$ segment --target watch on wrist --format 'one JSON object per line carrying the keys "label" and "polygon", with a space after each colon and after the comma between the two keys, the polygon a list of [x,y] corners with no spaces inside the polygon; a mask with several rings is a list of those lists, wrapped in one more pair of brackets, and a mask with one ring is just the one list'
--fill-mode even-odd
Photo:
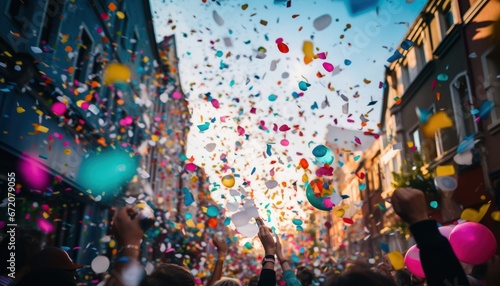
{"label": "watch on wrist", "polygon": [[275,261],[275,256],[273,255],[267,255],[263,258],[262,265],[263,267],[265,263],[268,262],[272,262],[274,265]]}

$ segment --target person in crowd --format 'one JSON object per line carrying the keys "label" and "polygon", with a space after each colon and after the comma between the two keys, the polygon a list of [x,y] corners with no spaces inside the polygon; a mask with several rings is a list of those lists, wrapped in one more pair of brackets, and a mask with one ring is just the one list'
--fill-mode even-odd
{"label": "person in crowd", "polygon": [[223,277],[223,278],[214,283],[213,286],[242,286],[239,280],[232,278]]}
{"label": "person in crowd", "polygon": [[314,272],[307,267],[305,266],[299,266],[298,268],[297,266],[296,275],[298,280],[301,284],[303,286],[308,286],[313,285],[313,280],[314,282],[315,278]]}
{"label": "person in crowd", "polygon": [[258,285],[259,277],[258,275],[255,275],[251,277],[248,283],[248,286],[256,286]]}
{"label": "person in crowd", "polygon": [[289,286],[304,286],[296,277],[291,267],[290,262],[285,257],[283,253],[283,250],[281,242],[279,236],[276,236],[276,255],[283,271],[283,277],[286,285]]}
{"label": "person in crowd", "polygon": [[262,264],[262,268],[259,279],[258,286],[276,286],[276,273],[274,269],[275,264],[276,244],[273,237],[271,229],[266,226],[261,218],[256,218],[259,228],[258,236],[263,246],[265,254]]}
{"label": "person in crowd", "polygon": [[448,239],[441,235],[436,222],[427,216],[427,205],[423,191],[411,188],[400,188],[395,190],[391,198],[391,202],[395,212],[405,221],[410,224],[410,229],[415,239],[420,252],[420,260],[429,286],[440,285],[462,285],[466,286],[470,284],[460,263],[454,253]]}
{"label": "person in crowd", "polygon": [[[208,281],[207,286],[211,286],[216,284],[215,283],[221,279],[222,273],[225,257],[226,257],[228,248],[227,243],[225,238],[215,236],[213,240],[214,245],[217,249],[218,257],[216,262],[212,271],[212,274]],[[229,284],[225,286],[230,286]]]}
{"label": "person in crowd", "polygon": [[82,268],[84,265],[73,263],[66,251],[60,248],[54,247],[47,247],[34,255],[29,264],[29,270],[26,274],[16,286],[29,286],[33,285],[48,286],[56,285],[65,286],[77,286],[76,274],[76,270]]}
{"label": "person in crowd", "polygon": [[[133,206],[125,206],[117,211],[116,215],[113,220],[111,226],[119,248],[120,249],[119,256],[115,262],[110,276],[105,283],[106,286],[138,286],[145,275],[145,273],[139,261],[141,245],[144,233],[140,225],[138,212]],[[192,286],[188,284],[180,284],[184,285]],[[194,280],[192,285],[194,286]]]}
{"label": "person in crowd", "polygon": [[166,285],[179,286],[196,286],[195,280],[187,268],[175,264],[163,263],[158,263],[155,267],[151,274],[146,277],[139,286],[162,286]]}
{"label": "person in crowd", "polygon": [[369,270],[361,270],[357,269],[355,270],[347,270],[343,273],[339,274],[334,274],[327,278],[325,285],[328,286],[368,286],[366,285],[375,286],[397,286],[394,281],[386,276],[376,272]]}

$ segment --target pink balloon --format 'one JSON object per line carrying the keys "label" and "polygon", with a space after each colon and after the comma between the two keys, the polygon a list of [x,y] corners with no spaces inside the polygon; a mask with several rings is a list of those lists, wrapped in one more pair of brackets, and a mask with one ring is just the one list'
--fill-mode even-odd
{"label": "pink balloon", "polygon": [[462,262],[474,265],[485,263],[495,255],[497,248],[497,243],[494,235],[487,227],[479,223],[473,222],[467,222],[460,224],[454,228],[450,235],[450,243],[458,259]]}
{"label": "pink balloon", "polygon": [[446,225],[448,226],[443,226],[439,227],[439,231],[441,234],[442,235],[448,239],[449,239],[451,233],[455,227],[455,225]]}
{"label": "pink balloon", "polygon": [[419,254],[419,250],[417,246],[418,245],[413,245],[413,246],[409,248],[404,258],[404,261],[406,266],[411,273],[419,277],[424,278],[425,278],[425,274],[422,267]]}
{"label": "pink balloon", "polygon": [[56,115],[61,116],[65,113],[67,108],[65,104],[61,102],[57,102],[52,105],[51,109]]}
{"label": "pink balloon", "polygon": [[43,190],[50,185],[50,175],[46,169],[44,164],[31,157],[27,155],[23,155],[21,159],[18,163],[19,176],[23,179],[27,186],[33,189]]}

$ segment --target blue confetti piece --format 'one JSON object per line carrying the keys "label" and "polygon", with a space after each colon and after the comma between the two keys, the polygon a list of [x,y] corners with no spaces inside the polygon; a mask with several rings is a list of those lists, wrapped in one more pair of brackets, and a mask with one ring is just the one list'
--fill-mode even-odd
{"label": "blue confetti piece", "polygon": [[256,169],[255,167],[254,167],[251,172],[251,176],[252,175],[255,173]]}
{"label": "blue confetti piece", "polygon": [[362,191],[366,189],[366,184],[362,184],[359,186],[359,190]]}
{"label": "blue confetti piece", "polygon": [[437,79],[438,81],[442,81],[443,82],[448,80],[448,75],[446,74],[438,74]]}
{"label": "blue confetti piece", "polygon": [[271,144],[267,144],[267,148],[266,153],[268,156],[272,156],[272,152],[271,148],[272,148]]}
{"label": "blue confetti piece", "polygon": [[407,39],[406,40],[402,42],[401,47],[402,48],[405,50],[407,50],[411,47],[413,46],[413,42],[411,40]]}
{"label": "blue confetti piece", "polygon": [[344,63],[346,66],[352,65],[350,64],[352,63],[351,60],[347,59],[346,59],[345,58]]}
{"label": "blue confetti piece", "polygon": [[315,103],[311,106],[311,110],[318,109],[318,105],[317,102],[313,102]]}
{"label": "blue confetti piece", "polygon": [[305,91],[312,85],[304,81],[300,81],[298,85],[300,90]]}
{"label": "blue confetti piece", "polygon": [[391,63],[399,59],[403,58],[403,56],[397,49],[392,56],[387,59],[387,61]]}
{"label": "blue confetti piece", "polygon": [[210,125],[210,122],[205,122],[204,124],[200,125],[197,126],[201,133],[202,132],[208,130]]}

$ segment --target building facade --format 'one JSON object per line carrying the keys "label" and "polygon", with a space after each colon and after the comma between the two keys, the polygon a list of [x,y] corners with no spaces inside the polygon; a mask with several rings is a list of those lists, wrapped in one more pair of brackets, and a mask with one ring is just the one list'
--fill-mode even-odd
{"label": "building facade", "polygon": [[[106,235],[109,207],[124,193],[126,181],[117,183],[113,188],[101,193],[93,192],[79,180],[85,160],[105,150],[122,150],[126,156],[139,160],[136,151],[138,146],[147,139],[146,124],[143,114],[150,105],[157,88],[155,81],[159,68],[160,58],[155,39],[149,1],[133,1],[89,0],[81,1],[49,0],[27,1],[7,0],[0,3],[0,107],[2,119],[0,123],[1,180],[5,182],[9,172],[16,172],[17,193],[16,217],[19,227],[36,234],[44,246],[66,246],[70,255],[78,262],[88,265],[96,255],[105,251],[107,244],[99,240]],[[121,63],[131,75],[127,82],[104,83],[106,68],[112,63]],[[5,220],[5,211],[2,207],[2,220]],[[105,199],[106,194],[111,194],[111,199]]]}

